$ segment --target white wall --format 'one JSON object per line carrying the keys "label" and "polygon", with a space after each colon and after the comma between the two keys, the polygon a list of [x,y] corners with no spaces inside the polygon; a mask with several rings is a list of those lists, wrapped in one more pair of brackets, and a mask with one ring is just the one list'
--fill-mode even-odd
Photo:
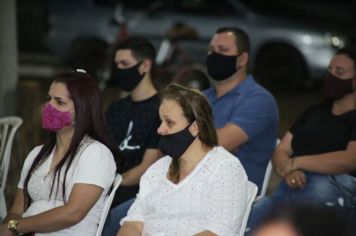
{"label": "white wall", "polygon": [[18,66],[17,43],[16,20],[16,0],[0,0],[0,117],[10,115],[15,115],[16,111],[16,91],[18,72]]}

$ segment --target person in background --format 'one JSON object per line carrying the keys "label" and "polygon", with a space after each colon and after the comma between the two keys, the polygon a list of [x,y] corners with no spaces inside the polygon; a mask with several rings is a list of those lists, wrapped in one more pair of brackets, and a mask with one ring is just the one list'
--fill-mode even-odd
{"label": "person in background", "polygon": [[348,48],[339,50],[329,63],[328,72],[324,80],[324,92],[325,100],[319,104],[309,107],[296,121],[282,139],[273,156],[273,165],[282,180],[276,191],[269,197],[263,198],[254,205],[249,220],[249,227],[253,229],[268,213],[274,206],[282,203],[291,204],[306,204],[314,206],[329,206],[335,208],[348,218],[356,222],[356,118],[356,55],[354,51]]}
{"label": "person in background", "polygon": [[122,158],[119,150],[109,138],[105,124],[98,87],[94,79],[87,73],[80,71],[74,72],[64,72],[55,77],[48,92],[48,101],[42,109],[42,127],[49,131],[49,137],[43,145],[34,148],[29,154],[24,163],[15,199],[6,217],[0,227],[0,236],[15,235],[26,233],[35,233],[35,235],[58,235],[95,236],[106,196],[114,180],[116,169],[115,159],[120,166]]}
{"label": "person in background", "polygon": [[346,217],[341,215],[334,209],[326,207],[298,206],[281,206],[271,212],[271,213],[257,229],[253,232],[253,236],[314,236],[318,235],[329,236],[352,236],[356,235],[351,222]]}
{"label": "person in background", "polygon": [[129,96],[113,102],[106,111],[106,117],[110,131],[120,149],[125,154],[125,163],[122,183],[119,187],[112,204],[113,209],[109,214],[103,231],[103,235],[112,235],[116,233],[120,225],[117,223],[125,216],[135,197],[138,192],[140,178],[150,165],[151,165],[158,159],[161,154],[158,149],[159,136],[156,131],[160,122],[158,111],[160,100],[156,89],[152,81],[152,75],[155,64],[155,50],[152,44],[145,39],[134,37],[121,42],[115,49],[115,59],[116,68],[113,79],[123,91],[129,92]]}
{"label": "person in background", "polygon": [[157,131],[161,136],[159,147],[166,156],[162,158],[152,165],[141,178],[139,193],[127,216],[121,221],[122,225],[117,235],[173,235],[238,235],[239,230],[248,201],[248,179],[243,167],[237,158],[223,148],[218,146],[217,135],[213,125],[211,108],[205,96],[196,90],[189,89],[178,85],[170,85],[164,93],[162,102],[159,109],[160,117],[162,121]]}
{"label": "person in background", "polygon": [[158,109],[160,100],[151,78],[155,62],[155,50],[152,44],[144,38],[129,38],[118,45],[115,50],[115,59],[116,69],[114,75],[114,80],[122,90],[129,92],[128,96],[113,102],[108,108],[106,112],[106,119],[111,133],[125,157],[125,163],[122,183],[118,191],[117,198],[114,200],[113,207],[125,201],[134,197],[138,191],[138,185],[141,177],[148,167],[158,159],[159,155],[158,146],[159,136],[156,132],[159,125]]}
{"label": "person in background", "polygon": [[256,83],[252,75],[247,73],[248,64],[250,55],[250,43],[248,35],[243,30],[236,27],[223,27],[218,29],[210,42],[206,65],[208,74],[216,83],[214,87],[205,91],[213,110],[214,124],[217,131],[219,144],[236,156],[244,167],[250,181],[254,182],[258,187],[260,192],[262,185],[265,172],[268,163],[271,158],[276,144],[279,121],[278,109],[274,97],[265,89]]}
{"label": "person in background", "polygon": [[202,91],[209,89],[211,87],[211,83],[210,82],[209,77],[205,71],[205,68],[201,65],[196,64],[192,64],[183,67],[178,70],[174,75],[172,79],[173,83],[175,83],[189,88],[193,88]]}

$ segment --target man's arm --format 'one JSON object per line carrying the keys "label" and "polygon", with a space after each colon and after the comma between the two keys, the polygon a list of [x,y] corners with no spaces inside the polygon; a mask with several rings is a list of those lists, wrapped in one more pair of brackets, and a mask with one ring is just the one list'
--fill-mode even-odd
{"label": "man's arm", "polygon": [[143,159],[141,163],[133,168],[123,173],[123,176],[122,185],[127,186],[131,186],[139,184],[140,180],[141,177],[150,166],[161,156],[161,152],[157,149],[146,149],[144,153]]}
{"label": "man's arm", "polygon": [[248,141],[248,136],[245,131],[238,126],[234,124],[226,124],[224,127],[217,129],[218,141],[219,144],[229,151],[232,151],[239,147],[243,144]]}

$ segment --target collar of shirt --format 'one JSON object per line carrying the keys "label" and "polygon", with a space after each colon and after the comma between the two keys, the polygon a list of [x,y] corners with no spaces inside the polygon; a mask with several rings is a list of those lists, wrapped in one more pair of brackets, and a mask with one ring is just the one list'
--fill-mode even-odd
{"label": "collar of shirt", "polygon": [[245,80],[244,80],[239,84],[229,91],[222,96],[221,97],[217,97],[216,93],[216,89],[217,88],[213,87],[205,91],[206,96],[208,97],[211,102],[213,102],[227,96],[231,94],[231,95],[236,94],[240,94],[249,90],[253,85],[255,83],[252,75],[250,74],[248,74]]}

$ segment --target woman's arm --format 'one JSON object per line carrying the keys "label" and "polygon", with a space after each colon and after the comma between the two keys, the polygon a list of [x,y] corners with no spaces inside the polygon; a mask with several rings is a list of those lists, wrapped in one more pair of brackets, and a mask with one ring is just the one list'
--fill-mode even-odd
{"label": "woman's arm", "polygon": [[3,223],[7,223],[9,220],[13,219],[17,220],[21,218],[24,211],[24,199],[23,190],[19,188],[18,188],[16,193],[14,201],[6,217],[4,218]]}
{"label": "woman's arm", "polygon": [[291,142],[293,137],[293,135],[289,132],[288,131],[282,139],[280,143],[277,147],[273,154],[272,160],[273,166],[277,173],[281,178],[283,178],[292,170],[291,166],[292,162],[292,160],[291,156],[293,155],[293,151],[291,146]]}
{"label": "woman's arm", "polygon": [[10,219],[11,220],[18,220],[22,218],[22,215],[24,211],[24,203],[23,190],[19,188],[18,187],[14,201],[8,213],[0,226],[0,235],[5,236],[9,235],[14,236],[15,234],[9,230],[8,231],[7,224]]}
{"label": "woman's arm", "polygon": [[131,221],[133,222],[125,222],[122,226],[117,234],[117,236],[141,236],[143,229],[143,222],[135,221]]}
{"label": "woman's arm", "polygon": [[294,160],[293,169],[299,169],[307,171],[315,172],[323,174],[335,174],[348,173],[355,169],[356,169],[356,141],[352,141],[348,143],[346,150],[340,151],[331,152],[315,155],[308,155],[299,157]]}
{"label": "woman's arm", "polygon": [[100,197],[103,191],[101,187],[95,185],[78,183],[74,185],[68,200],[66,204],[33,216],[23,218],[18,220],[17,231],[20,233],[25,233],[36,232],[40,233],[57,231],[63,229],[67,228],[76,224],[82,220]]}

